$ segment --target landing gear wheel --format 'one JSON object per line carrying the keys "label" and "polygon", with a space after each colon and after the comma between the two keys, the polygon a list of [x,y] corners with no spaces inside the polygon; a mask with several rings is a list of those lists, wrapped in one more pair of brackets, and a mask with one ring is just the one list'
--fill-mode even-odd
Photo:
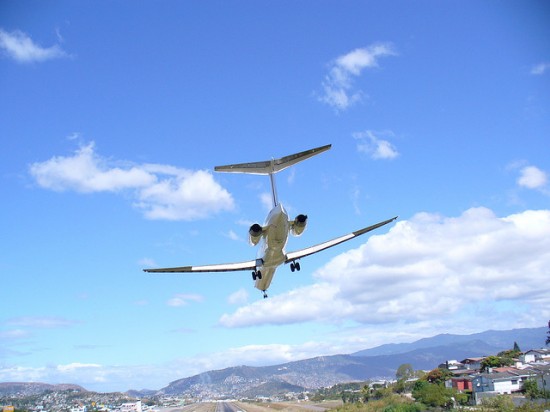
{"label": "landing gear wheel", "polygon": [[256,274],[257,279],[262,279],[262,276],[261,271],[257,271]]}
{"label": "landing gear wheel", "polygon": [[254,270],[252,273],[252,278],[254,282],[257,278],[256,272]]}
{"label": "landing gear wheel", "polygon": [[296,268],[295,264],[293,262],[292,264],[291,262],[290,267],[291,272],[294,272]]}
{"label": "landing gear wheel", "polygon": [[301,263],[297,262],[295,264],[295,269],[298,271],[300,271],[301,267],[300,268],[300,264]]}
{"label": "landing gear wheel", "polygon": [[268,297],[267,293],[265,292],[267,291],[263,291],[263,297],[264,299]]}

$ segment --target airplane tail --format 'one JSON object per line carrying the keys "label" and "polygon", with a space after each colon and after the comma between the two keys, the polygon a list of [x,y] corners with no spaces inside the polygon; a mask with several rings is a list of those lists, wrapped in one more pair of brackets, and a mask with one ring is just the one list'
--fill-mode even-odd
{"label": "airplane tail", "polygon": [[331,145],[327,145],[290,155],[278,159],[274,159],[265,161],[217,166],[213,169],[218,172],[241,173],[267,175],[276,173],[285,169],[299,162],[330,149]]}
{"label": "airplane tail", "polygon": [[330,149],[331,144],[319,147],[304,151],[277,159],[273,159],[265,161],[235,164],[221,166],[217,166],[213,169],[218,172],[239,173],[251,174],[268,175],[270,176],[274,206],[277,206],[278,202],[273,174],[283,170],[293,165]]}

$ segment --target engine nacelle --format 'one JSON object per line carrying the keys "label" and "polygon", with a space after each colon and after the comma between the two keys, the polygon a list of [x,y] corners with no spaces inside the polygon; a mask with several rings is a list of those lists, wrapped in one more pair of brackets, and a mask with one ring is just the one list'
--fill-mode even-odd
{"label": "engine nacelle", "polygon": [[304,231],[306,227],[307,223],[307,215],[302,214],[298,214],[292,223],[291,227],[291,231],[292,235],[296,236],[300,236]]}
{"label": "engine nacelle", "polygon": [[257,245],[260,240],[262,236],[263,231],[262,226],[257,223],[254,223],[249,229],[249,240],[250,244],[255,245]]}

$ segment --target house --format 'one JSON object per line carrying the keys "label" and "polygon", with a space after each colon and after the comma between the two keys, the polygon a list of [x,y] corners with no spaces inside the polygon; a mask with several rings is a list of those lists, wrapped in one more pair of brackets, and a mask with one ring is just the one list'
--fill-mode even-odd
{"label": "house", "polygon": [[473,392],[496,392],[500,394],[509,394],[522,390],[523,382],[526,380],[532,375],[527,371],[521,371],[516,369],[512,371],[484,373],[478,375],[473,378]]}
{"label": "house", "polygon": [[467,358],[461,361],[460,363],[462,363],[466,369],[471,370],[477,370],[481,369],[481,362],[486,358],[484,357],[470,357],[472,358]]}
{"label": "house", "polygon": [[532,373],[528,371],[511,368],[507,368],[508,370],[504,372],[498,372],[482,373],[473,377],[472,382],[472,386],[474,397],[476,404],[480,402],[482,398],[489,396],[494,396],[498,394],[510,394],[521,390],[525,381],[532,377]]}
{"label": "house", "polygon": [[550,361],[550,349],[543,348],[543,349],[530,350],[526,352],[520,356],[520,360],[525,364],[544,361]]}
{"label": "house", "polygon": [[461,369],[465,368],[464,367],[464,365],[456,360],[447,360],[446,362],[439,365],[440,366],[437,367],[446,369],[450,371]]}
{"label": "house", "polygon": [[460,392],[467,391],[472,391],[473,388],[472,377],[464,376],[460,377],[455,377],[451,378],[451,387],[456,390]]}
{"label": "house", "polygon": [[120,408],[120,412],[142,412],[142,404],[140,400],[136,401],[138,402],[124,403],[122,404]]}

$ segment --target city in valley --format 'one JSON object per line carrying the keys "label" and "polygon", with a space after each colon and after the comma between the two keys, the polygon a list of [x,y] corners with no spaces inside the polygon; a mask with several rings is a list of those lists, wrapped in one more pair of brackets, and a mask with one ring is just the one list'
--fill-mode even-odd
{"label": "city in valley", "polygon": [[[411,363],[416,363],[413,350],[404,355],[412,361],[393,368],[394,376],[358,380],[333,378],[333,385],[322,386],[320,376],[327,383],[330,375],[319,367],[320,363],[329,364],[333,370],[343,371],[356,358],[358,362],[368,360],[374,368],[376,356],[339,355],[316,358],[265,368],[236,367],[210,372],[172,382],[169,386],[158,391],[149,390],[107,393],[90,392],[77,385],[52,385],[40,383],[0,383],[0,407],[6,412],[214,412],[321,411],[337,408],[341,411],[416,411],[449,409],[545,411],[550,405],[550,349],[545,348],[522,351],[516,341],[511,348],[488,356],[468,357],[462,360],[442,359],[437,367],[430,369],[414,369]],[[309,388],[288,383],[291,377],[310,384]],[[425,357],[438,348],[432,347],[421,350],[418,356]],[[526,331],[541,333],[545,328],[538,328]],[[471,341],[456,343],[466,348]],[[357,371],[359,362],[350,367]],[[383,358],[391,364],[392,356]],[[402,360],[402,356],[394,354],[395,359]],[[398,405],[400,409],[384,409]],[[441,339],[442,335],[430,339]],[[312,379],[304,379],[308,374]],[[303,373],[300,378],[298,370]]]}

